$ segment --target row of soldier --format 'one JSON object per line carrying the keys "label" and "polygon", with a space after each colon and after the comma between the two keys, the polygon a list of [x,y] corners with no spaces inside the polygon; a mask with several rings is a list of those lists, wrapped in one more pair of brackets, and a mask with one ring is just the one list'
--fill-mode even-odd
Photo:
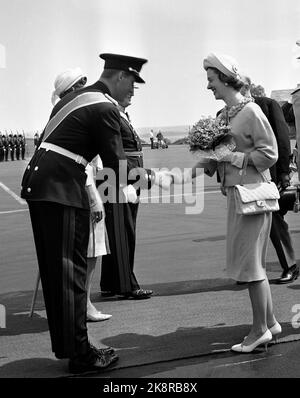
{"label": "row of soldier", "polygon": [[26,141],[25,135],[19,134],[14,134],[5,135],[0,133],[0,162],[4,161],[8,161],[9,157],[11,161],[18,160],[22,159],[23,160],[25,159]]}

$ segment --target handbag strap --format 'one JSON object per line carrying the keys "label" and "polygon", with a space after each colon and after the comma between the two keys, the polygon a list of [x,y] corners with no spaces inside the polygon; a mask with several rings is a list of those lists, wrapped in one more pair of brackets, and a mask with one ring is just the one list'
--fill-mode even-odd
{"label": "handbag strap", "polygon": [[239,173],[241,177],[240,180],[240,184],[238,185],[243,185],[244,175],[248,174],[246,172],[247,167],[250,154],[249,153],[245,153],[244,162],[243,161],[243,166]]}
{"label": "handbag strap", "polygon": [[[246,170],[247,168],[250,155],[250,152],[246,152],[248,153],[245,153],[245,157],[244,160],[243,167],[239,172],[241,176],[240,183],[239,185],[243,185],[243,181],[244,179],[243,177],[247,174]],[[260,173],[262,177],[265,182],[269,182],[263,173],[259,172]]]}

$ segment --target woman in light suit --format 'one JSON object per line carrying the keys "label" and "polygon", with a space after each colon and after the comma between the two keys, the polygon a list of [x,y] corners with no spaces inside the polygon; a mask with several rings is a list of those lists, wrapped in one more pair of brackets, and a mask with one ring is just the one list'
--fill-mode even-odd
{"label": "woman in light suit", "polygon": [[268,343],[281,332],[281,328],[274,315],[270,288],[266,272],[266,261],[267,247],[271,225],[271,213],[246,216],[237,214],[234,196],[234,185],[241,183],[241,173],[247,153],[248,163],[243,183],[254,183],[264,181],[262,174],[266,179],[270,180],[269,168],[276,162],[278,155],[276,140],[270,124],[258,105],[241,95],[240,90],[243,84],[234,61],[230,57],[223,55],[210,54],[204,61],[204,68],[207,73],[208,84],[207,89],[212,90],[215,98],[223,100],[226,105],[222,112],[221,117],[228,121],[236,144],[236,150],[223,157],[220,161],[211,160],[197,163],[193,168],[191,172],[182,176],[172,174],[174,183],[181,183],[189,180],[197,175],[197,169],[204,168],[205,172],[211,177],[217,169],[221,180],[221,190],[227,197],[227,272],[229,277],[238,281],[247,283],[253,312],[253,323],[250,331],[241,344],[233,345],[232,350],[238,352],[251,352],[259,345]]}

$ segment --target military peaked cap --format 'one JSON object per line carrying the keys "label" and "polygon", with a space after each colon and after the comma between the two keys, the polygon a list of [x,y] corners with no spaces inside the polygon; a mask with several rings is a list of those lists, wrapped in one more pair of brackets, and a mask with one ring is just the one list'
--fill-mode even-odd
{"label": "military peaked cap", "polygon": [[147,61],[146,59],[128,56],[116,54],[105,53],[100,55],[100,59],[101,57],[105,62],[104,69],[114,69],[126,71],[134,75],[136,82],[141,83],[146,83],[141,77],[139,73],[141,71],[142,67]]}

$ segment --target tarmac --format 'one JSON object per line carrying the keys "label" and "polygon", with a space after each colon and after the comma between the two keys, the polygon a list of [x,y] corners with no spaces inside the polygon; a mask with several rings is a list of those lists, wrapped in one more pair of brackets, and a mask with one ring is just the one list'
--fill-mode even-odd
{"label": "tarmac", "polygon": [[[125,378],[187,378],[300,377],[300,283],[299,279],[290,284],[279,285],[275,282],[282,272],[271,242],[268,251],[267,267],[273,299],[275,314],[284,329],[278,344],[271,344],[267,353],[260,349],[249,355],[234,354],[229,350],[232,345],[241,342],[253,322],[247,287],[238,285],[227,277],[225,266],[226,234],[226,200],[221,194],[215,180],[204,177],[204,192],[201,183],[196,187],[199,211],[203,199],[204,210],[198,214],[187,214],[187,208],[197,210],[195,202],[191,205],[192,195],[171,193],[172,203],[160,203],[168,202],[166,193],[161,193],[159,203],[147,203],[145,191],[138,215],[135,273],[142,287],[153,289],[154,293],[152,299],[142,300],[124,299],[116,297],[103,299],[99,293],[100,264],[93,279],[92,300],[100,311],[112,314],[112,318],[106,322],[87,323],[91,341],[101,347],[109,346],[114,347],[120,358],[114,367],[98,374],[88,374],[83,377],[107,380]],[[33,318],[28,317],[37,273],[37,264],[27,205],[12,194],[19,195],[21,177],[27,161],[0,163],[0,228],[1,256],[0,303],[5,311],[5,325],[0,325],[0,378],[23,378],[46,379],[77,378],[68,373],[66,360],[56,360],[52,353],[42,292],[39,288]],[[196,161],[184,146],[170,147],[166,150],[155,150],[145,149],[146,166],[159,167],[189,167]],[[291,212],[286,217],[293,237],[298,263],[300,258],[300,215]],[[282,365],[288,362],[291,368]]]}

